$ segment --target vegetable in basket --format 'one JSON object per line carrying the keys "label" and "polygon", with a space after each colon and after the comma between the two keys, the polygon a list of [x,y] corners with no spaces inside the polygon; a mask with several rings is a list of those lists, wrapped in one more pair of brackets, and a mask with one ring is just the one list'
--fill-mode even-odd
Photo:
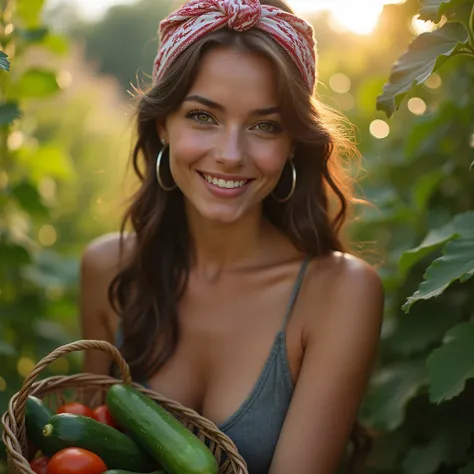
{"label": "vegetable in basket", "polygon": [[55,452],[51,445],[51,441],[48,439],[43,437],[43,428],[50,420],[54,416],[54,412],[49,409],[39,398],[30,395],[27,399],[25,414],[25,418],[26,432],[28,440],[34,444],[35,448],[39,449],[44,454],[50,456],[55,453]]}
{"label": "vegetable in basket", "polygon": [[107,467],[101,458],[92,452],[78,448],[67,448],[56,453],[51,459],[48,464],[47,470],[47,474],[102,474],[107,471]]}
{"label": "vegetable in basket", "polygon": [[105,405],[100,405],[93,410],[93,417],[98,421],[113,427],[114,428],[119,429],[118,425],[117,424],[111,415],[109,410],[107,406]]}
{"label": "vegetable in basket", "polygon": [[43,430],[43,436],[50,440],[52,448],[56,452],[69,447],[77,447],[93,452],[103,460],[109,469],[119,468],[142,472],[149,472],[157,467],[157,462],[153,460],[151,456],[126,435],[112,427],[85,416],[69,414],[58,414],[53,416]]}
{"label": "vegetable in basket", "polygon": [[42,456],[30,462],[30,466],[33,471],[37,474],[48,474],[47,467],[49,460],[49,458],[45,456]]}
{"label": "vegetable in basket", "polygon": [[134,439],[159,461],[168,474],[218,474],[218,468],[217,461],[212,453],[200,439],[178,421],[172,414],[138,391],[131,387],[117,384],[112,386],[107,393],[106,402],[113,417],[121,426],[125,428]]}
{"label": "vegetable in basket", "polygon": [[57,414],[66,413],[77,415],[88,416],[86,417],[94,418],[94,414],[92,410],[87,406],[81,403],[77,402],[70,402],[72,403],[65,404],[61,406],[57,409]]}

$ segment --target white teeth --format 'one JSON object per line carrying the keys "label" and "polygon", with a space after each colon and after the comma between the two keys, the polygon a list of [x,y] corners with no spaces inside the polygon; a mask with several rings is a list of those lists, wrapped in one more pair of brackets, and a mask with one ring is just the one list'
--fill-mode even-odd
{"label": "white teeth", "polygon": [[208,182],[221,188],[231,189],[240,187],[244,186],[247,182],[247,180],[233,181],[227,181],[223,179],[218,179],[209,175],[205,174],[203,174],[204,177]]}

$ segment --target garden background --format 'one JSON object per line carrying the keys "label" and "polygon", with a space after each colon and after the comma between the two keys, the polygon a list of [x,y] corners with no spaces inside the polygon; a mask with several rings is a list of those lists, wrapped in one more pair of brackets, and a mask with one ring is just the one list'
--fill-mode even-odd
{"label": "garden background", "polygon": [[[474,474],[474,278],[474,190],[474,0],[409,0],[385,6],[374,29],[368,33],[361,13],[371,0],[352,0],[345,13],[353,22],[344,28],[327,13],[306,12],[304,16],[314,24],[319,43],[320,61],[320,100],[345,114],[355,126],[362,157],[362,172],[358,172],[357,191],[375,206],[361,206],[351,232],[358,249],[380,272],[387,292],[380,356],[359,417],[375,439],[367,474]],[[80,338],[78,315],[78,275],[81,252],[90,239],[117,229],[128,191],[132,186],[128,164],[132,144],[133,84],[146,81],[157,48],[156,33],[159,21],[175,6],[172,0],[140,0],[135,4],[114,6],[96,21],[85,20],[74,4],[45,5],[42,0],[0,0],[0,413],[35,363],[57,346]],[[55,362],[43,376],[72,373],[80,369],[80,356],[70,356]]]}

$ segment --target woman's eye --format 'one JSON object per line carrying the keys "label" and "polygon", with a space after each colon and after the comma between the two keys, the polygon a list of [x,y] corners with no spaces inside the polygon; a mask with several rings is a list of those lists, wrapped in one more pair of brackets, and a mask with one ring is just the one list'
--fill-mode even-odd
{"label": "woman's eye", "polygon": [[277,133],[281,131],[281,127],[278,124],[270,122],[263,122],[256,125],[255,128],[257,128],[257,130],[269,133]]}
{"label": "woman's eye", "polygon": [[211,121],[211,119],[208,115],[204,114],[199,114],[196,116],[199,121],[206,122]]}
{"label": "woman's eye", "polygon": [[195,111],[190,113],[185,116],[201,124],[209,124],[214,123],[214,121],[212,117],[208,114],[204,112]]}

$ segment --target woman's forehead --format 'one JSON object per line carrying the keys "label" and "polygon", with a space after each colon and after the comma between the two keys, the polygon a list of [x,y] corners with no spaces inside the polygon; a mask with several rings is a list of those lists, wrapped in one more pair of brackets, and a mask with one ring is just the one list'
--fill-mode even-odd
{"label": "woman's forehead", "polygon": [[261,108],[266,108],[277,105],[278,99],[276,74],[272,62],[260,54],[234,50],[227,48],[217,48],[207,53],[202,59],[196,79],[187,95],[198,95],[206,97],[216,102],[241,102],[243,106],[247,103],[252,109]]}

